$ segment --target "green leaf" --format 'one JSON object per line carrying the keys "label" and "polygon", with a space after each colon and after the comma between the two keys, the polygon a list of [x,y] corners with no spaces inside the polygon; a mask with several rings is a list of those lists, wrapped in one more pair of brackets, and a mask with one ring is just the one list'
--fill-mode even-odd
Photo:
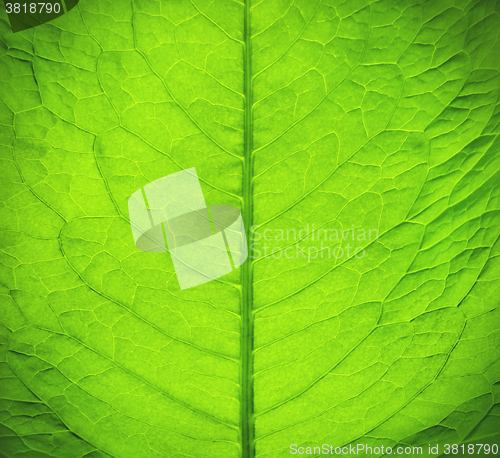
{"label": "green leaf", "polygon": [[[13,34],[5,11],[1,11],[0,86],[0,230],[0,455],[8,457],[180,457],[225,458],[284,457],[300,447],[365,447],[418,447],[437,445],[442,455],[446,444],[499,443],[500,389],[500,3],[493,1],[414,1],[264,0],[245,3],[237,0],[135,0],[129,3],[81,0],[75,8],[49,23]],[[180,290],[169,254],[140,252],[134,245],[126,202],[134,192],[155,179],[195,166],[208,205],[232,205],[242,210],[251,252],[246,264],[230,274],[198,287]]]}

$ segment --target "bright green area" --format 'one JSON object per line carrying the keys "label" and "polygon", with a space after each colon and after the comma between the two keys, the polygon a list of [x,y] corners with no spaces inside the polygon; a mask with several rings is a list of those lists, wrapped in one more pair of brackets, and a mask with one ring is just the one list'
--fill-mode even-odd
{"label": "bright green area", "polygon": [[[500,3],[487,0],[464,1],[260,0],[248,5],[236,0],[82,0],[72,11],[46,25],[13,34],[1,12],[0,73],[0,457],[24,458],[182,458],[277,458],[290,456],[290,444],[306,447],[349,444],[391,447],[443,444],[500,443]],[[196,288],[180,291],[169,255],[136,250],[128,219],[127,200],[134,191],[159,177],[196,166],[208,205],[233,205],[243,210],[254,258],[229,275]],[[349,246],[364,249],[363,256],[348,255]]]}

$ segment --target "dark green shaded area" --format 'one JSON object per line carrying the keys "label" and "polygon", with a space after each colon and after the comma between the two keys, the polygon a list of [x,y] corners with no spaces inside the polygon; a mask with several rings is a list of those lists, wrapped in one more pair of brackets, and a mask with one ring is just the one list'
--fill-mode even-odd
{"label": "dark green shaded area", "polygon": [[[7,12],[12,8],[12,13],[8,13],[8,17],[12,30],[14,33],[18,32],[41,25],[65,14],[65,6],[67,11],[73,8],[77,5],[79,0],[72,0],[66,1],[66,6],[64,0],[47,2],[41,3],[43,2],[20,2],[3,0]],[[20,12],[15,14],[14,5],[19,5]],[[31,13],[31,5],[36,12]],[[54,12],[57,8],[59,12]]]}

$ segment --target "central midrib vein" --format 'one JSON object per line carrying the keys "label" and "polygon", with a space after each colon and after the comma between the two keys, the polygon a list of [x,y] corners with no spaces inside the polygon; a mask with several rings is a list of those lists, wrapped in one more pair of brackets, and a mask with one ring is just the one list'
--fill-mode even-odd
{"label": "central midrib vein", "polygon": [[252,292],[252,259],[250,229],[253,223],[252,183],[253,169],[253,163],[252,159],[253,145],[252,108],[253,103],[252,90],[251,47],[250,8],[250,0],[245,0],[244,19],[244,94],[245,98],[244,119],[244,157],[243,180],[243,215],[248,246],[248,258],[242,267],[241,333],[241,366],[240,381],[241,385],[240,416],[242,458],[254,458],[254,426],[253,403],[253,320],[252,305],[253,301]]}

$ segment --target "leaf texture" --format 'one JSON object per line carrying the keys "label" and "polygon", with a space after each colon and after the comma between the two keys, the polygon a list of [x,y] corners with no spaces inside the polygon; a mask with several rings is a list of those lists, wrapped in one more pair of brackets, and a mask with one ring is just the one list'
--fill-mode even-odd
{"label": "leaf texture", "polygon": [[[0,86],[1,198],[0,307],[0,454],[7,457],[167,457],[289,457],[291,444],[304,447],[368,444],[387,447],[500,442],[500,103],[500,4],[495,1],[416,1],[264,0],[245,3],[235,0],[136,0],[129,2],[83,0],[71,11],[48,24],[13,34],[4,11],[1,15]],[[137,251],[131,234],[127,202],[132,193],[153,180],[195,166],[207,203],[242,208],[250,246],[250,259],[235,272],[199,287],[180,291],[169,255]],[[364,256],[350,252],[355,244]]]}

